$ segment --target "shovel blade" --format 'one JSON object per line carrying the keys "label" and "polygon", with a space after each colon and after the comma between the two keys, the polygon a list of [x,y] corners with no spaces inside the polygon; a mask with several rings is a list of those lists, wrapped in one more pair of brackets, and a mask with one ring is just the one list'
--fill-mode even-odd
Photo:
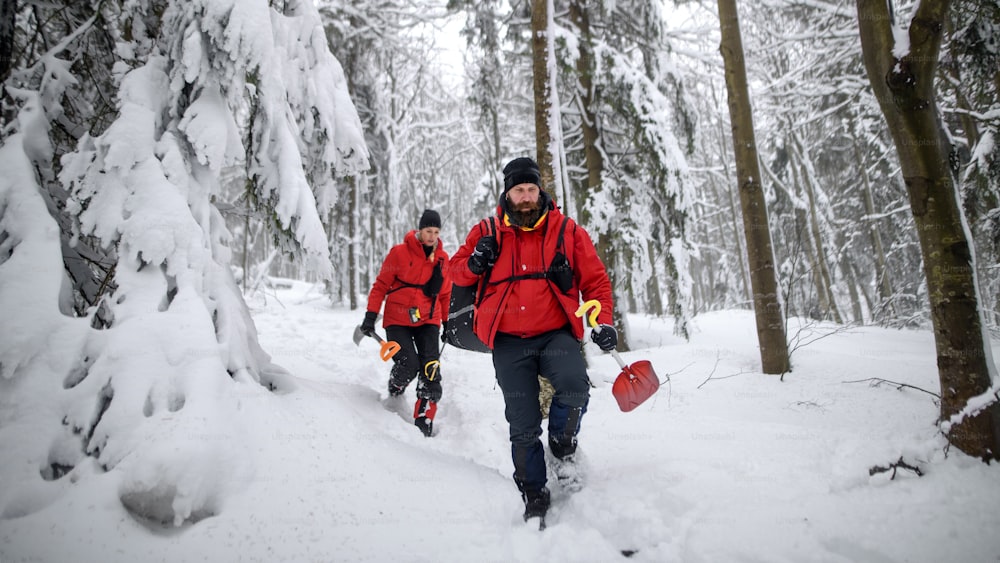
{"label": "shovel blade", "polygon": [[628,412],[636,408],[658,391],[659,381],[650,362],[646,360],[640,360],[624,368],[616,379],[612,387],[612,393],[616,400],[621,411]]}
{"label": "shovel blade", "polygon": [[359,346],[361,341],[365,336],[361,329],[361,325],[357,325],[355,329],[352,338],[355,345]]}

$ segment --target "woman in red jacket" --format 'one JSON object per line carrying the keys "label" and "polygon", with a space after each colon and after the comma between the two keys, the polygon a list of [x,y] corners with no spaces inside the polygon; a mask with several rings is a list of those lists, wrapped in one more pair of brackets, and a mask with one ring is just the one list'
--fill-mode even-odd
{"label": "woman in red jacket", "polygon": [[496,217],[479,222],[471,231],[450,262],[454,282],[467,287],[486,277],[485,291],[476,309],[474,332],[491,349],[497,380],[503,391],[506,418],[509,424],[515,482],[525,504],[525,519],[545,515],[549,505],[544,448],[540,440],[542,416],[538,399],[539,389],[538,374],[548,378],[555,391],[549,412],[548,443],[557,479],[572,488],[579,477],[576,458],[577,436],[589,399],[589,382],[580,343],[585,332],[581,321],[574,315],[582,299],[600,301],[599,330],[592,331],[592,339],[606,352],[617,345],[617,334],[612,325],[612,293],[609,278],[587,232],[561,212],[542,188],[538,166],[531,158],[516,158],[504,168],[504,191],[500,198]]}
{"label": "woman in red jacket", "polygon": [[427,436],[431,436],[436,406],[442,395],[438,342],[442,320],[447,319],[451,290],[451,282],[448,272],[448,255],[442,248],[439,240],[441,220],[437,211],[428,209],[423,212],[417,229],[406,234],[402,243],[394,246],[386,257],[370,292],[365,317],[361,327],[362,332],[371,337],[379,310],[385,301],[383,325],[386,331],[386,339],[399,343],[400,351],[395,355],[388,384],[389,396],[401,396],[413,378],[418,378],[414,416],[415,425]]}

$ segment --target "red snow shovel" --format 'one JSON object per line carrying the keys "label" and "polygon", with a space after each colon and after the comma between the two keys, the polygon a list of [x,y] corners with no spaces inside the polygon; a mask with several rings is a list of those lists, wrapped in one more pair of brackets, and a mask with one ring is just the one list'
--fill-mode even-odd
{"label": "red snow shovel", "polygon": [[[612,393],[616,400],[621,411],[628,412],[636,408],[658,391],[659,381],[650,362],[646,360],[640,360],[628,366],[613,348],[610,352],[622,369],[612,387]],[[596,300],[589,300],[581,305],[575,314],[578,318],[587,315],[587,324],[594,330],[601,330],[597,323],[597,318],[601,310],[601,303]]]}
{"label": "red snow shovel", "polygon": [[[400,345],[394,341],[386,341],[376,333],[373,331],[370,336],[378,341],[381,345],[380,354],[381,359],[385,362],[393,358],[401,349]],[[353,341],[358,346],[361,340],[365,335],[360,326],[357,326],[354,332]]]}

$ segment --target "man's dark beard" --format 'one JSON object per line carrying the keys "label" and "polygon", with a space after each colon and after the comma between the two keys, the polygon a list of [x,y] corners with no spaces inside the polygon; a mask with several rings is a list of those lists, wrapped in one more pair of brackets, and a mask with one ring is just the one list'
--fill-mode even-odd
{"label": "man's dark beard", "polygon": [[509,219],[512,225],[523,227],[534,227],[543,214],[543,211],[540,205],[535,205],[534,208],[521,211],[516,210],[512,210],[508,212]]}

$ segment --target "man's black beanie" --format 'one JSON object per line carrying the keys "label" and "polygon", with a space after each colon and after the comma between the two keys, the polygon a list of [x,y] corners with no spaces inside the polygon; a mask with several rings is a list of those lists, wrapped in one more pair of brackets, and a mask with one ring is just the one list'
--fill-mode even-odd
{"label": "man's black beanie", "polygon": [[441,228],[441,219],[439,213],[431,209],[425,209],[419,221],[418,230],[430,227]]}
{"label": "man's black beanie", "polygon": [[504,194],[514,186],[525,183],[533,183],[541,188],[541,181],[539,168],[536,162],[530,158],[526,157],[520,157],[512,160],[503,168],[504,180]]}

